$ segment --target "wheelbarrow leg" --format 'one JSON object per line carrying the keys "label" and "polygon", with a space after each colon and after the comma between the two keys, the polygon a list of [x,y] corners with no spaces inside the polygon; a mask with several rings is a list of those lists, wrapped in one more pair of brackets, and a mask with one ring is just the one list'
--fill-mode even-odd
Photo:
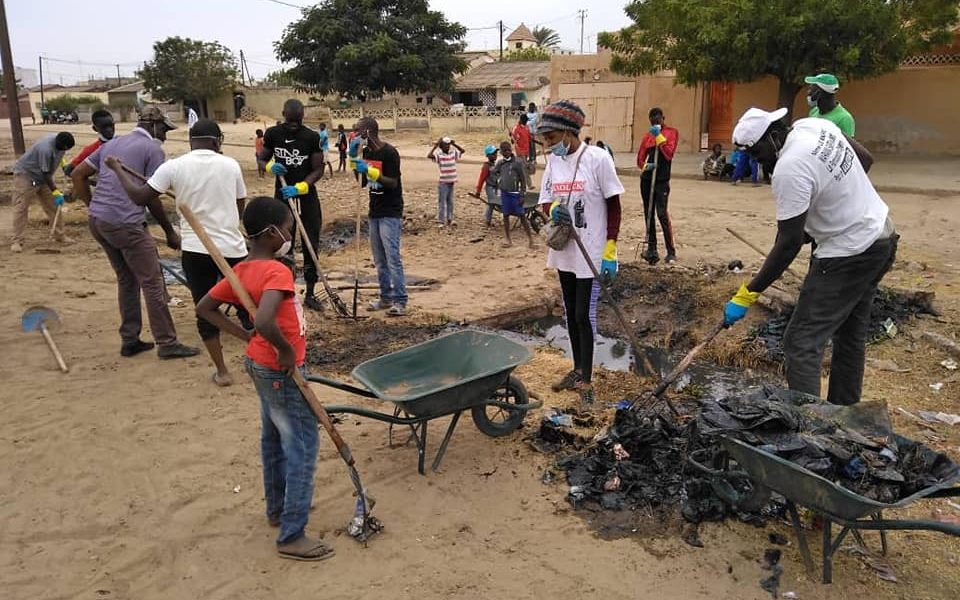
{"label": "wheelbarrow leg", "polygon": [[832,584],[832,521],[828,518],[823,518],[822,526],[823,530],[822,535],[822,550],[823,556],[822,579],[822,583],[827,584]]}
{"label": "wheelbarrow leg", "polygon": [[417,437],[418,449],[418,473],[425,476],[425,455],[427,440],[427,429],[428,421],[424,420],[420,425],[420,433]]}
{"label": "wheelbarrow leg", "polygon": [[[879,531],[881,542],[881,555],[886,557],[888,550],[888,544],[885,530],[881,529]],[[878,511],[878,512],[871,516],[874,521],[882,520],[882,511]]]}
{"label": "wheelbarrow leg", "polygon": [[435,457],[432,466],[432,470],[437,473],[442,460],[450,440],[460,418],[462,411],[458,411],[453,417]]}
{"label": "wheelbarrow leg", "polygon": [[802,527],[796,506],[793,502],[788,500],[787,507],[791,520],[802,558],[804,562],[805,568],[809,577],[814,577],[815,569],[805,533]]}

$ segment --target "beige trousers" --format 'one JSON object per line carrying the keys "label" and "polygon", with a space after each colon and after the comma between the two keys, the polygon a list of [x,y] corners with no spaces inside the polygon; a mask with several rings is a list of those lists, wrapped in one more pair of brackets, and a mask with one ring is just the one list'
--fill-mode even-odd
{"label": "beige trousers", "polygon": [[[13,232],[11,242],[23,244],[24,236],[28,221],[28,213],[30,205],[34,199],[38,200],[51,223],[55,219],[56,208],[51,190],[44,184],[35,185],[28,176],[21,174],[14,174],[14,187],[12,200],[13,214]],[[64,220],[62,216],[58,222],[54,237],[60,240],[64,235]]]}

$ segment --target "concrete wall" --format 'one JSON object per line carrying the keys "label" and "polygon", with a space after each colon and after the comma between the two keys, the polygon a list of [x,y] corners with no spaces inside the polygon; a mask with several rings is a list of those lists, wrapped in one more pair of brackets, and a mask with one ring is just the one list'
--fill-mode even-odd
{"label": "concrete wall", "polygon": [[496,106],[512,107],[512,93],[524,92],[526,99],[523,103],[523,107],[532,102],[536,103],[538,107],[542,106],[547,103],[551,95],[551,86],[545,86],[535,90],[518,90],[510,88],[501,88],[496,90]]}
{"label": "concrete wall", "polygon": [[[298,92],[291,88],[284,87],[274,88],[264,88],[252,87],[243,89],[246,100],[246,106],[257,112],[261,116],[266,117],[269,124],[282,118],[282,106],[287,99],[294,98],[298,99],[306,105],[313,104],[310,94]],[[232,121],[234,116],[233,97],[233,92],[229,91],[207,100],[207,107],[210,117],[226,121]],[[312,114],[311,109],[307,109],[307,121],[316,120],[321,116]]]}
{"label": "concrete wall", "polygon": [[[854,116],[856,123],[856,138],[872,150],[887,153],[960,155],[960,72],[960,65],[905,67],[893,73],[872,79],[844,82],[837,98]],[[752,105],[770,110],[775,107],[777,96],[776,79],[769,78],[761,81],[748,84],[737,84],[734,95],[734,120]],[[794,104],[794,119],[805,116],[809,109],[805,103],[805,89],[798,96]]]}
{"label": "concrete wall", "polygon": [[[612,53],[602,50],[599,54],[590,55],[554,56],[551,61],[551,99],[560,99],[562,95],[560,91],[561,84],[592,84],[599,89],[603,89],[605,84],[621,84],[627,82],[633,83],[633,111],[632,122],[623,125],[632,127],[632,139],[631,150],[637,149],[649,125],[647,114],[650,108],[657,106],[663,109],[668,124],[678,129],[680,134],[679,150],[683,152],[696,152],[700,150],[701,118],[703,107],[703,86],[689,87],[675,85],[672,72],[633,77],[613,73],[609,67]],[[621,89],[620,85],[608,85],[610,89]],[[615,148],[619,152],[628,148]]]}
{"label": "concrete wall", "polygon": [[[46,101],[60,96],[69,95],[76,97],[85,96],[83,97],[91,96],[96,98],[104,104],[108,104],[108,96],[106,92],[83,92],[67,89],[60,89],[46,90],[45,88],[43,96]],[[34,108],[35,112],[39,113],[41,106],[41,95],[39,91],[29,92],[30,103]]]}

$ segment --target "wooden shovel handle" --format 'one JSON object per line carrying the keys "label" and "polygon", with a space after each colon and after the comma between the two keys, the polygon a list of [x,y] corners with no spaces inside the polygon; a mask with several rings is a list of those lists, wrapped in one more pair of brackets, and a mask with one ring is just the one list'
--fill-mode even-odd
{"label": "wooden shovel handle", "polygon": [[61,353],[55,343],[48,329],[45,324],[41,323],[40,326],[40,330],[44,338],[55,358],[61,371],[64,373],[70,372],[67,366]]}

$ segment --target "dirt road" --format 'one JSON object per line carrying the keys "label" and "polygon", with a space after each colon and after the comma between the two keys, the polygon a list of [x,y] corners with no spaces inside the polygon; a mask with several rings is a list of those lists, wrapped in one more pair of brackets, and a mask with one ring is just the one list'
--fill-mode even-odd
{"label": "dirt road", "polygon": [[[278,560],[272,546],[275,533],[264,518],[258,449],[259,419],[256,394],[240,371],[242,346],[229,340],[225,347],[239,384],[217,389],[209,380],[213,368],[206,357],[163,363],[150,354],[127,360],[120,358],[114,276],[102,252],[85,231],[83,211],[73,204],[67,215],[68,233],[79,241],[56,255],[37,252],[54,247],[37,210],[23,255],[0,246],[0,271],[4,292],[0,310],[0,370],[3,416],[0,426],[0,570],[5,598],[393,598],[770,598],[758,585],[769,531],[792,535],[783,523],[762,530],[731,522],[702,527],[703,550],[684,545],[674,532],[609,541],[598,539],[568,507],[564,484],[543,485],[541,475],[552,459],[533,452],[522,438],[539,420],[531,414],[522,433],[496,440],[483,436],[467,421],[458,429],[440,474],[418,477],[413,448],[388,449],[384,425],[348,418],[343,427],[387,530],[365,550],[339,533],[352,514],[351,484],[330,444],[323,437],[310,530],[322,533],[338,550],[335,559],[315,565]],[[436,167],[427,161],[406,161],[403,168],[409,219],[403,244],[408,273],[440,281],[432,290],[411,292],[409,324],[425,327],[487,316],[556,295],[555,276],[544,268],[544,250],[500,249],[500,231],[483,229],[479,204],[464,195],[478,168],[465,165],[457,197],[457,228],[440,231],[433,226]],[[884,583],[848,554],[838,557],[832,587],[807,581],[794,546],[785,548],[783,591],[795,591],[799,598],[956,598],[960,593],[960,542],[932,534],[893,535],[891,557],[901,583]],[[682,264],[759,261],[723,228],[734,227],[764,248],[775,234],[769,188],[733,187],[712,182],[676,181],[670,196]],[[903,240],[900,259],[888,282],[935,290],[945,319],[912,325],[957,334],[960,315],[960,271],[955,242],[960,225],[960,198],[887,195]],[[960,412],[960,383],[952,381],[936,394],[927,385],[950,376],[937,362],[944,357],[905,335],[869,350],[870,357],[895,358],[909,373],[868,372],[866,397],[887,399],[892,406]],[[72,372],[61,375],[39,336],[20,333],[17,320],[24,309],[37,302],[55,307],[65,324],[57,338]],[[351,349],[364,341],[344,334],[350,324],[331,322],[311,313],[309,326],[321,336],[316,352],[339,353],[329,372],[345,377],[351,367]],[[542,351],[517,374],[550,405],[569,403],[573,398],[549,393],[549,382],[569,367],[554,351]],[[351,178],[339,176],[321,186],[325,222],[353,219],[356,200]],[[643,230],[636,179],[627,179],[621,257],[629,262]],[[182,340],[199,345],[186,289],[170,287],[188,305],[173,310]],[[336,278],[352,281],[353,244],[323,259]],[[960,459],[960,433],[938,426],[936,445]],[[923,517],[960,514],[940,500],[906,513]],[[9,175],[0,179],[0,222],[9,222]],[[359,399],[318,387],[323,402],[356,403]],[[908,436],[919,436],[919,426],[895,413],[894,424]],[[273,186],[246,171],[252,196]],[[367,277],[374,273],[364,241],[361,268]],[[726,275],[731,292],[743,276]],[[168,154],[183,152],[182,144],[169,143]],[[250,155],[240,148],[238,155],[251,170]]]}

